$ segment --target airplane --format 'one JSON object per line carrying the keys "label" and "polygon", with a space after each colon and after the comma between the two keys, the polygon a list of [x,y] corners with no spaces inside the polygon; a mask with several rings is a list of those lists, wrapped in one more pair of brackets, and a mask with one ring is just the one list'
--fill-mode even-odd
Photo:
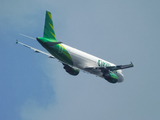
{"label": "airplane", "polygon": [[[36,40],[50,53],[47,53],[37,49],[25,44],[20,42],[17,39],[16,43],[18,43],[33,50],[38,53],[41,53],[46,55],[50,58],[55,58],[57,59],[63,64],[65,71],[71,75],[75,76],[79,74],[80,70],[90,73],[105,79],[106,80],[111,83],[119,83],[124,81],[124,76],[122,73],[122,69],[124,69],[129,68],[134,66],[132,62],[130,64],[124,65],[116,65],[110,62],[106,61],[102,59],[89,54],[85,52],[83,52],[79,50],[62,43],[62,42],[57,41],[55,34],[52,18],[51,13],[48,11],[46,11],[45,21],[43,37],[38,37],[34,40]],[[21,34],[22,35],[29,38],[34,39],[34,38]]]}

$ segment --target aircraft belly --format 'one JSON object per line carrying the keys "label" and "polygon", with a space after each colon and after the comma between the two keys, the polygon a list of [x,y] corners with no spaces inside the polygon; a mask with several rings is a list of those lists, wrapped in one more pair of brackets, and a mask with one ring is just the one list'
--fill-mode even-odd
{"label": "aircraft belly", "polygon": [[71,57],[73,63],[73,67],[75,67],[88,72],[92,74],[96,74],[94,75],[104,78],[103,76],[103,72],[102,74],[101,70],[97,69],[85,69],[88,68],[93,68],[100,67],[104,67],[105,66],[101,66],[100,66],[99,61],[104,61],[100,63],[102,64],[101,65],[103,64],[101,63],[108,63],[105,65],[113,66],[115,65],[107,61],[101,59],[89,54],[76,49],[69,46],[63,44],[63,45],[67,50],[69,54]]}
{"label": "aircraft belly", "polygon": [[91,67],[98,67],[98,63],[97,62],[95,62],[99,60],[93,57],[88,54],[78,50],[70,48],[71,49],[67,49],[67,50],[69,53],[71,57],[73,62],[73,66],[85,71],[90,72],[88,73],[95,74],[97,76],[103,77],[102,76],[102,72],[98,70],[94,70],[90,71],[91,70],[87,70],[84,68]]}
{"label": "aircraft belly", "polygon": [[102,77],[102,72],[101,71],[93,70],[92,71],[84,69],[90,66],[95,66],[93,67],[97,66],[96,63],[86,59],[87,58],[76,56],[71,55],[73,62],[74,66],[80,69],[90,73],[93,74],[97,75],[98,76]]}
{"label": "aircraft belly", "polygon": [[87,55],[82,52],[79,54],[75,53],[78,51],[75,52],[71,51],[69,51],[69,53],[72,59],[73,63],[74,66],[79,68],[82,69],[86,68],[87,67],[92,67],[90,66],[95,67],[97,67],[97,64],[95,60],[91,60],[91,59],[87,57]]}

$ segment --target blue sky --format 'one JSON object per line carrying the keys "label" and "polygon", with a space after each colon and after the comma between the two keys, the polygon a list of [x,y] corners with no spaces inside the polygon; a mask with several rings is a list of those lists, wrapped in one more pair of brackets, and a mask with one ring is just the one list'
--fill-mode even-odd
{"label": "blue sky", "polygon": [[[159,113],[160,109],[160,89],[159,64],[160,58],[159,54],[160,24],[160,0],[133,0],[135,1],[127,0],[83,0],[79,1],[69,0],[48,0],[44,1],[40,0],[14,0],[14,2],[10,0],[2,0],[0,6],[0,34],[1,32],[0,56],[0,119],[33,120],[42,120],[46,119],[51,120],[55,119],[58,120],[86,120],[90,119],[95,120],[104,120],[108,119],[113,120],[141,120],[160,119]],[[51,11],[56,35],[56,38],[64,43],[118,65],[123,64],[127,64],[131,61],[134,63],[135,67],[123,71],[125,78],[124,82],[119,84],[110,84],[105,80],[95,76],[81,72],[78,76],[71,76],[65,72],[61,63],[56,60],[47,58],[45,55],[35,53],[31,50],[19,45],[15,44],[16,39],[31,46],[41,50],[46,51],[38,42],[19,35],[21,33],[34,37],[43,37],[43,31],[45,15],[46,10]]]}

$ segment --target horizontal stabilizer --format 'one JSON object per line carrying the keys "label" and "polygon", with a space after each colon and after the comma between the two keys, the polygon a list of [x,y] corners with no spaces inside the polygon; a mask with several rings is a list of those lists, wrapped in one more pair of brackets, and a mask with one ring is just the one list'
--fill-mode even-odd
{"label": "horizontal stabilizer", "polygon": [[57,44],[61,44],[63,42],[57,42],[57,40],[45,38],[43,37],[37,37],[37,39],[36,37],[37,41],[41,43],[41,42],[46,43],[50,46],[57,45]]}
{"label": "horizontal stabilizer", "polygon": [[36,40],[35,38],[29,36],[19,33],[20,35],[31,39]]}
{"label": "horizontal stabilizer", "polygon": [[50,46],[52,46],[63,43],[61,42],[48,42],[46,43]]}

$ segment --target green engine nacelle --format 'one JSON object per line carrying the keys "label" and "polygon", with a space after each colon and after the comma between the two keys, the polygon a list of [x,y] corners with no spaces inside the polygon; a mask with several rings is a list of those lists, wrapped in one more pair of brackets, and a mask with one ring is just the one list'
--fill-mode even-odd
{"label": "green engine nacelle", "polygon": [[79,74],[79,70],[71,67],[65,64],[62,64],[65,66],[63,67],[66,71],[66,72],[70,74],[70,75],[74,75],[75,76]]}
{"label": "green engine nacelle", "polygon": [[112,72],[110,71],[109,73],[103,74],[104,77],[108,82],[113,83],[117,83],[118,81],[118,76]]}

